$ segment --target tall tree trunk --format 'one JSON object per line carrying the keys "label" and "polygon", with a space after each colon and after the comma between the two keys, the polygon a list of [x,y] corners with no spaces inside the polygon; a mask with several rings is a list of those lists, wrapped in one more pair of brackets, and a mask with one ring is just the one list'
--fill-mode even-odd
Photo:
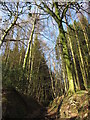
{"label": "tall tree trunk", "polygon": [[49,72],[51,80],[51,83],[52,91],[55,99],[56,95],[55,90],[53,83],[53,77],[51,73],[51,69],[50,60],[49,61],[49,65],[50,69],[49,67]]}
{"label": "tall tree trunk", "polygon": [[7,42],[6,44],[5,57],[5,64],[7,67],[9,58],[10,52],[10,42]]}
{"label": "tall tree trunk", "polygon": [[64,58],[66,68],[68,80],[69,82],[69,92],[73,93],[74,91],[74,86],[72,74],[70,64],[69,56],[68,52],[67,43],[65,36],[65,34],[63,28],[64,27],[59,27],[60,40],[60,44],[62,44],[62,48],[63,60]]}
{"label": "tall tree trunk", "polygon": [[63,71],[62,75],[63,74],[64,85],[65,89],[64,87],[65,90],[65,93],[67,93],[67,87],[66,76],[66,72],[64,62],[62,64],[62,73]]}
{"label": "tall tree trunk", "polygon": [[[70,47],[73,59],[74,67],[76,76],[77,82],[76,84],[79,84],[75,86],[78,86],[76,87],[78,91],[79,89],[80,91],[80,85],[79,81],[77,68],[76,64],[75,57],[73,49],[71,40],[69,34],[68,30],[68,26],[66,25],[67,26],[67,30],[69,43],[69,47]],[[66,22],[66,17],[65,20]]]}
{"label": "tall tree trunk", "polygon": [[[36,22],[36,18],[35,18],[32,29],[30,36],[28,45],[25,55],[23,65],[23,69],[25,73],[28,57],[32,58],[31,57],[30,55],[31,55],[32,44],[33,40],[33,36],[35,28]],[[29,94],[29,89],[30,85],[29,81],[30,82],[29,80],[30,74],[27,79],[28,81],[28,87],[26,91],[27,91],[27,94]],[[31,65],[31,60],[29,62]],[[30,73],[30,72],[29,71],[29,73]],[[23,75],[24,77],[24,74]]]}
{"label": "tall tree trunk", "polygon": [[29,83],[31,80],[33,67],[33,62],[34,56],[32,52],[33,43],[31,43],[30,51],[29,56],[29,62],[28,66],[29,74]]}
{"label": "tall tree trunk", "polygon": [[30,88],[32,77],[33,69],[34,57],[35,57],[33,51],[32,50],[35,45],[35,40],[34,42],[34,46],[32,42],[31,44],[29,56],[29,62],[28,67],[29,75],[29,79],[28,77],[29,81],[27,82],[29,82],[28,87],[28,93]]}
{"label": "tall tree trunk", "polygon": [[[60,62],[60,64],[59,64],[61,67],[62,74],[64,82],[64,88],[65,86],[64,90],[65,88],[65,94],[67,92],[67,88],[66,77],[67,76],[65,66],[65,61],[63,60],[62,49],[61,45],[57,44],[58,53],[59,57],[58,55],[58,59]],[[59,39],[58,43],[60,43],[60,36]],[[61,57],[61,61],[60,59]],[[60,77],[60,79],[61,79],[61,78]],[[61,84],[61,83],[60,82],[60,84]]]}
{"label": "tall tree trunk", "polygon": [[[88,74],[89,69],[88,71],[89,67],[88,69],[88,61],[90,53],[89,42],[88,36],[84,25],[82,22],[82,19],[84,18],[81,18],[78,16],[81,27],[82,28],[85,40],[88,52],[88,58],[85,58],[85,63],[83,63],[87,65],[85,65],[86,67],[85,68],[87,76],[87,79],[89,79],[88,76],[89,72]],[[85,55],[85,50],[84,53]],[[82,17],[83,17],[83,16],[82,15]]]}
{"label": "tall tree trunk", "polygon": [[35,26],[36,22],[36,18],[35,18],[32,29],[31,34],[29,40],[28,47],[26,51],[25,58],[24,57],[23,69],[25,69],[28,57],[29,57],[29,54],[31,51],[30,52],[31,48],[33,37]]}
{"label": "tall tree trunk", "polygon": [[73,27],[75,31],[76,39],[78,47],[79,57],[80,58],[79,62],[82,75],[84,83],[85,89],[87,89],[87,83],[85,71],[84,63],[81,50],[79,41],[77,32],[76,31],[76,30],[73,20],[71,16],[70,11],[69,12],[70,16],[73,23]]}
{"label": "tall tree trunk", "polygon": [[82,28],[85,40],[88,51],[89,55],[90,55],[89,45],[88,41],[89,42],[87,33],[86,32],[85,26],[83,24],[79,16],[78,16],[81,27]]}
{"label": "tall tree trunk", "polygon": [[55,63],[53,59],[52,58],[52,62],[54,70],[54,80],[52,81],[52,85],[54,86],[52,86],[54,93],[55,97],[57,97],[57,91],[56,93],[57,89],[57,80],[56,76],[57,72],[56,74]]}
{"label": "tall tree trunk", "polygon": [[45,9],[46,7],[45,12],[46,12],[52,16],[58,25],[59,31],[60,40],[60,44],[62,44],[62,48],[63,60],[64,58],[66,68],[68,80],[69,82],[69,91],[68,92],[74,93],[75,91],[74,90],[74,86],[72,73],[70,68],[70,64],[68,51],[66,38],[65,37],[65,33],[63,28],[62,21],[65,16],[68,9],[70,3],[68,2],[62,13],[61,17],[60,15],[58,6],[58,2],[54,2],[53,0],[53,4],[55,9],[55,14],[43,1],[42,3],[44,6]]}

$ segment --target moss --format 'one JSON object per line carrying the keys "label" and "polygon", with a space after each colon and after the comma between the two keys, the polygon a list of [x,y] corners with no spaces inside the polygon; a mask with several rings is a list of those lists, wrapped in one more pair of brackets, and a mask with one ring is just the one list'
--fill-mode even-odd
{"label": "moss", "polygon": [[71,95],[75,94],[75,91],[74,91],[70,89],[68,91],[68,96],[73,96]]}
{"label": "moss", "polygon": [[62,25],[61,27],[59,26],[60,42],[62,45],[63,50],[62,51],[63,57],[65,61],[67,73],[67,75],[69,83],[69,89],[68,93],[71,94],[75,93],[74,92],[74,86],[73,79],[72,75],[70,62],[69,57],[67,45],[67,41],[66,40],[64,31]]}
{"label": "moss", "polygon": [[84,90],[81,90],[76,92],[78,94],[83,94],[88,92]]}

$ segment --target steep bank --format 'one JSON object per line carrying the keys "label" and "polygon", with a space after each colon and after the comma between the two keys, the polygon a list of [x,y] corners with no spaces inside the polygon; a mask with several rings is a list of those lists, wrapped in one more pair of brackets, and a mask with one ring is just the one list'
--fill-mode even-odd
{"label": "steep bank", "polygon": [[90,91],[79,91],[73,95],[64,97],[64,96],[59,97],[55,99],[52,103],[47,109],[47,116],[48,118],[53,120],[54,119],[58,119],[58,120],[62,119],[66,120],[68,119],[77,120],[81,120],[79,119],[84,120],[89,120],[90,116]]}

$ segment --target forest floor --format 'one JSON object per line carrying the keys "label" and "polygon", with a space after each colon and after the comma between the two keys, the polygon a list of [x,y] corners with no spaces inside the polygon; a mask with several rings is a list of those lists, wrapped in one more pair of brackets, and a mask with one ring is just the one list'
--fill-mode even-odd
{"label": "forest floor", "polygon": [[90,116],[90,91],[79,91],[74,94],[70,96],[65,96],[64,98],[64,95],[60,97],[55,98],[49,105],[48,107],[44,107],[41,105],[35,100],[31,97],[24,96],[24,97],[18,92],[14,89],[4,89],[2,92],[2,103],[3,119],[1,120],[5,120],[7,118],[20,118],[25,120],[29,118],[29,120],[35,120],[33,119],[40,120],[63,120],[61,119],[68,120],[89,120]]}
{"label": "forest floor", "polygon": [[54,100],[51,105],[47,108],[47,114],[48,118],[53,119],[57,118],[55,119],[59,120],[61,119],[70,120],[68,119],[75,120],[89,120],[90,118],[90,91],[79,91],[74,94],[70,96],[65,96],[67,97],[62,96],[55,99]]}

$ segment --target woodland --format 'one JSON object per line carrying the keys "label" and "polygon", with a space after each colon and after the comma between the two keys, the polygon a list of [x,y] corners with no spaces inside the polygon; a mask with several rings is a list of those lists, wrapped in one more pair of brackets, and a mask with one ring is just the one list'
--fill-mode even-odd
{"label": "woodland", "polygon": [[89,120],[90,116],[90,79],[89,75],[90,45],[90,1],[88,0],[38,0],[16,1],[9,1],[5,0],[0,2],[0,60],[0,78],[2,78],[2,85],[0,89],[2,89],[2,107],[2,120],[11,119],[11,120],[16,119],[26,120],[27,119],[32,120],[36,119],[37,120]]}

